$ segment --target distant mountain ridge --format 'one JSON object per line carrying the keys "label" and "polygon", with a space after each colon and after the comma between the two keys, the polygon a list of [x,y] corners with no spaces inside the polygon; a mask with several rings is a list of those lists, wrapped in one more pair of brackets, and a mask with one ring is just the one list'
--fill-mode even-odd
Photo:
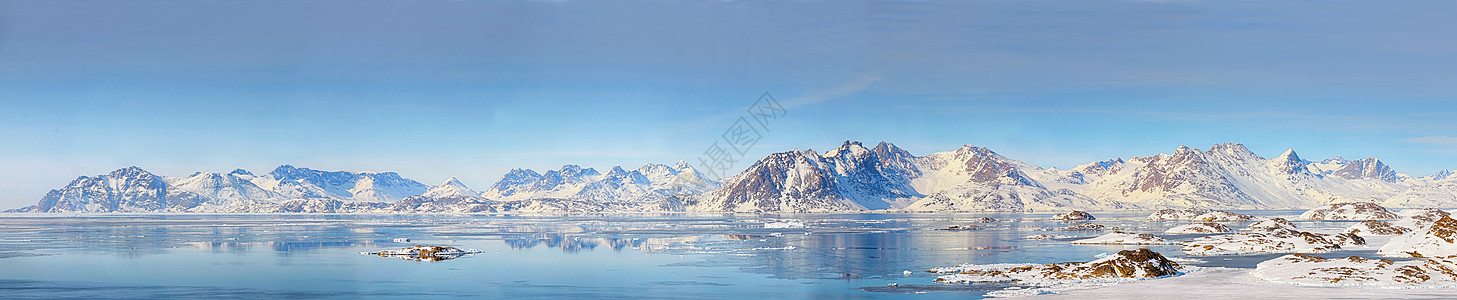
{"label": "distant mountain ridge", "polygon": [[1181,208],[1246,209],[1312,208],[1338,202],[1371,201],[1390,207],[1457,207],[1457,176],[1447,170],[1421,178],[1397,172],[1376,158],[1349,160],[1339,157],[1318,161],[1303,160],[1292,148],[1273,158],[1263,158],[1237,143],[1216,144],[1205,150],[1180,145],[1173,153],[1098,161],[1064,170],[1032,166],[974,145],[918,157],[886,141],[869,148],[853,140],[829,151],[794,150],[767,155],[732,177],[714,181],[682,160],[673,165],[647,164],[632,170],[614,166],[606,172],[570,164],[556,170],[512,169],[485,190],[473,190],[453,177],[434,187],[402,177],[393,172],[322,171],[283,165],[262,176],[241,169],[226,173],[198,173],[185,177],[162,177],[133,166],[102,175],[80,177],[62,188],[47,193],[37,204],[6,212],[101,212],[348,213],[359,212],[404,213],[446,212],[451,213],[528,212],[553,213],[636,212],[743,212],[800,213],[877,211],[910,212],[1105,210]]}

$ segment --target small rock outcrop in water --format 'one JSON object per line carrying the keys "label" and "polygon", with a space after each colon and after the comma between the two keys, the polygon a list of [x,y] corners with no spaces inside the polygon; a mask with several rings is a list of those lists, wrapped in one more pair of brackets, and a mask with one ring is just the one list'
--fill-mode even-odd
{"label": "small rock outcrop in water", "polygon": [[1063,220],[1067,221],[1078,220],[1095,220],[1096,218],[1091,214],[1084,211],[1078,211],[1074,210],[1069,212],[1063,213],[1059,213],[1055,215],[1050,219],[1055,220]]}
{"label": "small rock outcrop in water", "polygon": [[1232,229],[1222,224],[1204,222],[1206,223],[1194,223],[1177,226],[1165,231],[1164,234],[1211,234],[1232,232]]}
{"label": "small rock outcrop in water", "polygon": [[1021,266],[1006,268],[948,268],[959,273],[939,277],[935,280],[941,282],[998,282],[1041,279],[1060,280],[1076,280],[1102,278],[1156,278],[1180,274],[1181,266],[1158,253],[1147,249],[1125,250],[1097,260],[1086,262],[1072,262],[1030,266]]}
{"label": "small rock outcrop in water", "polygon": [[980,227],[975,225],[953,225],[945,228],[937,228],[936,230],[956,231],[969,230],[973,230],[980,229]]}
{"label": "small rock outcrop in water", "polygon": [[1457,255],[1457,220],[1444,216],[1438,220],[1429,227],[1395,237],[1378,251],[1379,254],[1394,256],[1427,257],[1440,257]]}
{"label": "small rock outcrop in water", "polygon": [[1324,258],[1301,254],[1292,254],[1260,263],[1251,274],[1265,280],[1287,284],[1315,286],[1371,286],[1400,288],[1420,285],[1426,283],[1439,283],[1448,284],[1453,281],[1457,281],[1457,260],[1451,257],[1415,260],[1398,262],[1384,259],[1371,259],[1354,256],[1342,258]]}
{"label": "small rock outcrop in water", "polygon": [[1098,231],[1105,230],[1106,226],[1100,224],[1088,223],[1084,223],[1080,224],[1063,227],[1053,228],[1048,228],[1042,229],[1052,231],[1052,230],[1061,231]]}
{"label": "small rock outcrop in water", "polygon": [[1313,209],[1301,214],[1300,219],[1309,220],[1390,220],[1399,219],[1398,215],[1381,206],[1374,203],[1366,202],[1353,202],[1349,203],[1345,203],[1331,204],[1328,208]]}
{"label": "small rock outcrop in water", "polygon": [[438,261],[458,258],[466,255],[479,253],[482,251],[471,249],[463,249],[447,246],[425,246],[417,245],[410,247],[403,248],[396,250],[384,250],[376,252],[365,252],[361,254],[377,255],[383,257],[395,257],[408,260],[425,261]]}

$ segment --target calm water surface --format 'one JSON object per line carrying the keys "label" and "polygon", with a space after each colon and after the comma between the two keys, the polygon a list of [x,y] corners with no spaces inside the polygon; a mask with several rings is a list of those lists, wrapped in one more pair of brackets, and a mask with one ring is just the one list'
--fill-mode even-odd
{"label": "calm water surface", "polygon": [[[655,299],[825,298],[846,299],[912,298],[918,299],[973,298],[1009,286],[988,284],[936,284],[927,268],[973,263],[1044,263],[1091,260],[1100,254],[1138,247],[1069,245],[1066,240],[1024,240],[1019,237],[1045,233],[1095,237],[1096,232],[1053,232],[1036,230],[1070,224],[1046,220],[1051,214],[858,214],[854,215],[615,215],[570,217],[490,215],[99,215],[77,216],[0,215],[0,298],[338,298],[532,298]],[[446,261],[422,262],[358,254],[417,244],[475,248],[483,253]],[[1139,232],[1157,233],[1180,223],[1143,223],[1147,212],[1098,214],[1097,223]],[[1204,266],[1248,266],[1273,256],[1205,258]],[[802,220],[809,228],[765,229],[765,221]],[[931,229],[964,224],[984,225],[981,230],[949,231]],[[1301,227],[1345,227],[1348,222],[1302,223]],[[1168,256],[1183,256],[1176,246],[1151,246]],[[997,223],[976,224],[969,221],[982,217],[997,218]],[[1291,216],[1299,212],[1267,211],[1258,215]],[[394,238],[410,238],[410,243],[393,243]],[[1198,236],[1166,236],[1184,241]]]}

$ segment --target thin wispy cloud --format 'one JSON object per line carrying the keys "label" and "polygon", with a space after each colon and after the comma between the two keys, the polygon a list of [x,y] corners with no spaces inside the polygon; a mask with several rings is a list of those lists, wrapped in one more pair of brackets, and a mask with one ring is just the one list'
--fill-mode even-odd
{"label": "thin wispy cloud", "polygon": [[1420,137],[1404,139],[1401,141],[1405,142],[1440,146],[1457,147],[1457,137],[1447,136],[1423,136],[1425,137]]}

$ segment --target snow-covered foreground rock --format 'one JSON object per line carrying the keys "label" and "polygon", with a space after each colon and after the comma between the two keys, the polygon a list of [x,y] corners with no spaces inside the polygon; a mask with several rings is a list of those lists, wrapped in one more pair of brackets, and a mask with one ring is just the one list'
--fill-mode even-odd
{"label": "snow-covered foreground rock", "polygon": [[1457,255],[1457,220],[1444,216],[1431,225],[1393,238],[1377,252],[1381,254],[1391,256],[1430,257],[1440,257]]}
{"label": "snow-covered foreground rock", "polygon": [[1122,250],[1115,254],[1089,262],[1072,262],[1041,265],[1023,265],[1019,266],[999,265],[965,265],[958,267],[932,269],[932,272],[945,273],[954,272],[958,274],[940,276],[935,281],[958,283],[1020,281],[1031,284],[1053,284],[1073,280],[1106,279],[1146,279],[1180,275],[1183,267],[1158,253],[1147,249]]}
{"label": "snow-covered foreground rock", "polygon": [[1167,239],[1150,234],[1144,234],[1115,231],[1104,235],[1092,238],[1069,242],[1072,244],[1102,244],[1125,245],[1156,245],[1171,244]]}
{"label": "snow-covered foreground rock", "polygon": [[1402,218],[1390,222],[1394,225],[1411,229],[1415,229],[1429,226],[1438,220],[1444,217],[1449,217],[1450,213],[1442,210],[1429,208],[1418,208],[1414,209],[1405,209],[1396,213]]}
{"label": "snow-covered foreground rock", "polygon": [[1264,220],[1249,225],[1245,228],[1241,229],[1243,231],[1255,231],[1286,230],[1294,230],[1298,227],[1288,220],[1283,218],[1272,218]]}
{"label": "snow-covered foreground rock", "polygon": [[1149,215],[1146,220],[1152,222],[1175,221],[1214,222],[1230,222],[1247,221],[1253,219],[1253,216],[1224,211],[1196,208],[1191,208],[1187,209],[1165,209],[1157,211]]}
{"label": "snow-covered foreground rock", "polygon": [[1245,232],[1202,237],[1184,243],[1183,251],[1189,255],[1205,256],[1214,255],[1232,255],[1266,253],[1325,253],[1340,249],[1344,246],[1365,245],[1365,239],[1349,233],[1329,234],[1323,234],[1285,229],[1270,229],[1262,232]]}
{"label": "snow-covered foreground rock", "polygon": [[1259,278],[1278,283],[1313,286],[1368,286],[1402,288],[1426,285],[1445,287],[1457,287],[1457,258],[1450,257],[1415,260],[1398,262],[1385,259],[1371,259],[1354,256],[1342,258],[1324,258],[1301,254],[1292,254],[1260,263],[1251,274]]}
{"label": "snow-covered foreground rock", "polygon": [[1299,218],[1305,220],[1390,220],[1399,219],[1398,215],[1381,206],[1374,203],[1366,202],[1352,202],[1348,203],[1342,203],[1332,204],[1327,207],[1310,210],[1302,214]]}
{"label": "snow-covered foreground rock", "polygon": [[1333,288],[1325,286],[1307,286],[1276,283],[1255,277],[1247,268],[1204,267],[1194,271],[1186,271],[1185,275],[1153,280],[1134,281],[1121,284],[1089,287],[1043,288],[1032,290],[1011,290],[990,292],[990,296],[1012,296],[1041,295],[1038,299],[1213,299],[1443,299],[1457,293],[1457,289],[1431,284],[1422,285],[1417,288]]}
{"label": "snow-covered foreground rock", "polygon": [[1404,234],[1413,230],[1411,229],[1394,225],[1390,222],[1374,220],[1366,220],[1351,226],[1345,232],[1362,236],[1373,236],[1396,235]]}
{"label": "snow-covered foreground rock", "polygon": [[1195,217],[1212,211],[1213,210],[1198,208],[1190,208],[1186,209],[1163,209],[1150,214],[1146,219],[1151,222],[1172,221],[1187,221],[1191,220]]}
{"label": "snow-covered foreground rock", "polygon": [[1232,232],[1232,229],[1222,224],[1204,222],[1206,223],[1195,223],[1176,226],[1164,232],[1166,234],[1211,234]]}

